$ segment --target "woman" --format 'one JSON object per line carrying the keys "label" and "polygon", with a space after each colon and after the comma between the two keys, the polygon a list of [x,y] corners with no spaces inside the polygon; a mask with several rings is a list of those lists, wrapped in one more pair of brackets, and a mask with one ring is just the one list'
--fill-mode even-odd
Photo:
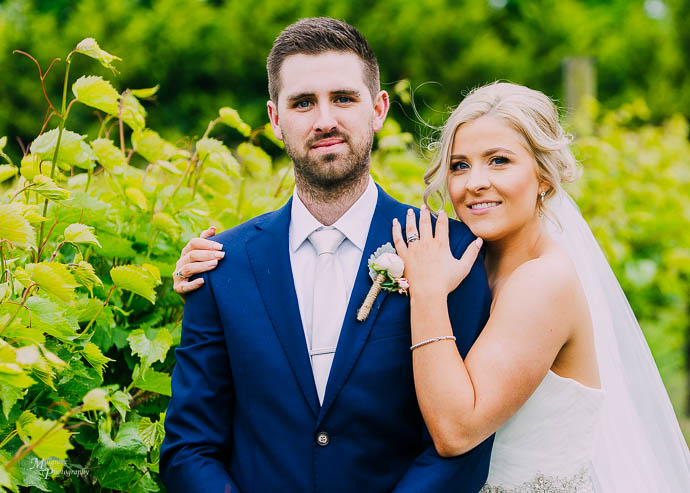
{"label": "woman", "polygon": [[[418,228],[413,214],[408,215],[404,242],[401,224],[393,223],[393,238],[409,281],[415,384],[420,407],[439,453],[451,456],[463,453],[497,432],[488,480],[483,492],[539,491],[666,492],[690,491],[690,456],[649,350],[620,287],[577,209],[560,185],[575,178],[577,167],[553,103],[541,93],[514,84],[496,83],[472,91],[451,115],[444,128],[437,155],[426,177],[425,202],[436,192],[449,197],[457,215],[480,239],[457,261],[448,248],[447,215],[441,210],[434,234],[428,207],[422,210]],[[445,298],[465,276],[483,240],[486,244],[485,264],[494,298],[488,323],[464,361],[452,340]],[[184,250],[177,271],[189,260],[203,260],[207,253],[192,251],[203,240],[197,240]],[[208,270],[209,263],[187,265],[186,272]]]}

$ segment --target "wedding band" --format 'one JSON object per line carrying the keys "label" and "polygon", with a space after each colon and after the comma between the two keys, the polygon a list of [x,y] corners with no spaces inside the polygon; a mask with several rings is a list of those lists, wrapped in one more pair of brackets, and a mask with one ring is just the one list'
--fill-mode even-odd
{"label": "wedding band", "polygon": [[417,234],[413,233],[407,237],[407,242],[408,244],[413,242],[419,240],[419,236]]}

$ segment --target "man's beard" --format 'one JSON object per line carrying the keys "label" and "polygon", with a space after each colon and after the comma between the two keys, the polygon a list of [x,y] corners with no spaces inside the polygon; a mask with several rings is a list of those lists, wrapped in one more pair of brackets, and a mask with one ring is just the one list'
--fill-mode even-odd
{"label": "man's beard", "polygon": [[[284,141],[287,154],[294,163],[296,179],[309,189],[304,192],[317,194],[321,196],[334,196],[344,192],[360,181],[363,175],[368,172],[371,148],[373,144],[374,132],[372,127],[367,136],[359,145],[353,145],[352,141],[338,132],[333,132],[321,135],[317,138],[311,139],[302,146],[308,150],[301,153],[286,139]],[[329,153],[313,157],[308,154],[315,142],[328,138],[341,138],[348,148],[347,152]]]}

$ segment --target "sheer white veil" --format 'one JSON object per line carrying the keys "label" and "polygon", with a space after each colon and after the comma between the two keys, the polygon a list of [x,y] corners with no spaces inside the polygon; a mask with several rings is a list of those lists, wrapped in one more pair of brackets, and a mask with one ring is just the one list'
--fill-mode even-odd
{"label": "sheer white veil", "polygon": [[571,197],[560,187],[549,202],[549,212],[545,218],[549,233],[568,253],[574,263],[587,298],[593,322],[597,360],[605,398],[598,430],[593,463],[597,491],[605,493],[657,492],[661,493],[690,492],[690,454],[673,409],[648,346],[628,301],[591,231]]}

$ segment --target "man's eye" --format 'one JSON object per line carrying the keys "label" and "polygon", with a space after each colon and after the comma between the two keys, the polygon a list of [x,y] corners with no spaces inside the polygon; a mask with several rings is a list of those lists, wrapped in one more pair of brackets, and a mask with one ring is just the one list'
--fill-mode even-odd
{"label": "man's eye", "polygon": [[345,96],[341,96],[337,98],[336,97],[336,102],[341,104],[345,104],[349,103],[353,101],[351,97]]}
{"label": "man's eye", "polygon": [[303,109],[309,108],[310,104],[310,102],[308,101],[300,101],[295,104],[295,106],[296,108]]}

